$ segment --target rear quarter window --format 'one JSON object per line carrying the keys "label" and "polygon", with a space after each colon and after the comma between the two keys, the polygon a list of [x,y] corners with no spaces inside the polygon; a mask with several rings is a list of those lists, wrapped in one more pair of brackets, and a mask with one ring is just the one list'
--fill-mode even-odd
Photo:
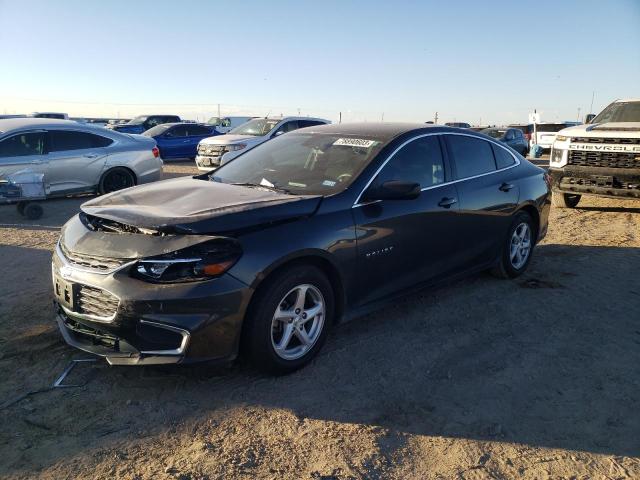
{"label": "rear quarter window", "polygon": [[495,157],[496,164],[498,169],[506,168],[515,164],[515,160],[512,154],[506,150],[506,149],[496,145],[492,145]]}

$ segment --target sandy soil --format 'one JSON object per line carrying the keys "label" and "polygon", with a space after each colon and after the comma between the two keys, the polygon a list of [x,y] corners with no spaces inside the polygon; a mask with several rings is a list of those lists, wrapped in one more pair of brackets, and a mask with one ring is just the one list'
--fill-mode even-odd
{"label": "sandy soil", "polygon": [[[537,249],[529,273],[514,281],[500,281],[484,273],[439,289],[415,294],[376,313],[335,328],[320,356],[310,366],[288,377],[268,378],[240,363],[227,367],[117,368],[101,363],[79,365],[68,380],[84,386],[62,389],[49,388],[71,359],[88,356],[65,346],[52,320],[49,260],[61,224],[76,211],[83,198],[46,203],[44,219],[26,222],[9,207],[0,207],[0,250],[3,268],[0,291],[0,478],[191,479],[253,478],[294,479],[426,478],[619,479],[640,477],[640,202],[586,198],[577,210],[552,210],[550,233]],[[169,176],[193,172],[187,165],[167,165]]]}

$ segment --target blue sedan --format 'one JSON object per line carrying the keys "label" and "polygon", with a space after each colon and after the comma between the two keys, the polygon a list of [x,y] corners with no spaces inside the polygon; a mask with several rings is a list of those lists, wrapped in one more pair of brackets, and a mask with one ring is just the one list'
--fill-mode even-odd
{"label": "blue sedan", "polygon": [[146,131],[143,135],[151,137],[155,140],[160,151],[160,155],[162,159],[195,158],[198,144],[202,139],[214,136],[219,134],[213,126],[190,123],[165,123],[152,128]]}

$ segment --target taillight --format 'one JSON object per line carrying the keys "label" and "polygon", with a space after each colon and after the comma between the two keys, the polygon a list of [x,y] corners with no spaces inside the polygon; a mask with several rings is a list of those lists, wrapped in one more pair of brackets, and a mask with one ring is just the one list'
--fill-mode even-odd
{"label": "taillight", "polygon": [[152,150],[152,152],[155,158],[158,158],[160,154],[158,147],[154,147]]}

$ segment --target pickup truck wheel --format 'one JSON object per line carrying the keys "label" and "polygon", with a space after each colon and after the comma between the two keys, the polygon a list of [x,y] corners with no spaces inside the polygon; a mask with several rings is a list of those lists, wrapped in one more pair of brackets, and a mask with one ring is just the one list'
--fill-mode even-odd
{"label": "pickup truck wheel", "polygon": [[552,194],[552,202],[554,206],[561,208],[575,208],[578,204],[581,198],[581,195],[573,194],[568,194],[554,191]]}
{"label": "pickup truck wheel", "polygon": [[105,194],[131,187],[135,185],[135,179],[133,173],[125,167],[115,167],[104,173],[99,183],[98,190],[100,194]]}

